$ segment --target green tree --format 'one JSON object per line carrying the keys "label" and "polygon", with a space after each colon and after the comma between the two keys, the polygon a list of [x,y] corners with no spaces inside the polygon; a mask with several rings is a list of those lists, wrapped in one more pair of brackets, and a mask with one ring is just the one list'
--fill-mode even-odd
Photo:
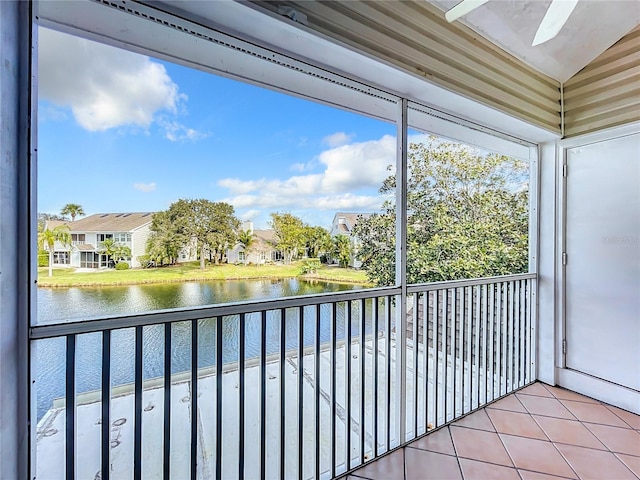
{"label": "green tree", "polygon": [[241,230],[238,234],[237,241],[243,246],[243,250],[245,254],[244,259],[244,263],[246,266],[248,259],[248,255],[256,241],[256,235],[250,230]]}
{"label": "green tree", "polygon": [[98,253],[105,255],[110,259],[116,264],[125,259],[131,257],[131,249],[127,246],[117,243],[112,239],[106,239],[101,242],[100,249]]}
{"label": "green tree", "polygon": [[290,213],[283,212],[281,213],[271,213],[271,225],[274,231],[276,238],[276,247],[283,252],[287,264],[291,263],[292,259],[298,256],[305,243],[305,230],[303,221]]}
{"label": "green tree", "polygon": [[[415,283],[501,275],[526,271],[528,263],[528,215],[527,164],[520,160],[500,155],[484,153],[464,145],[444,142],[432,137],[425,143],[410,145],[408,159],[409,167],[407,185],[407,282]],[[359,255],[370,279],[380,285],[391,285],[394,280],[395,246],[395,204],[388,200],[383,207],[383,212],[358,223],[354,231],[361,241]],[[395,191],[395,176],[391,175],[383,183],[380,192],[387,195]]]}
{"label": "green tree", "polygon": [[217,264],[222,258],[227,249],[235,243],[240,221],[235,217],[233,208],[230,204],[223,202],[214,202],[204,199],[180,199],[172,204],[167,211],[167,219],[169,231],[181,241],[181,248],[185,248],[193,242],[199,253],[201,270],[205,268],[205,261],[208,251],[214,256]]}
{"label": "green tree", "polygon": [[60,243],[64,247],[70,247],[72,243],[72,239],[69,228],[65,225],[61,225],[52,229],[46,228],[42,230],[38,233],[38,246],[39,250],[46,250],[49,256],[48,271],[48,277],[52,276],[53,257],[56,242]]}
{"label": "green tree", "polygon": [[305,245],[307,249],[307,253],[310,258],[318,258],[323,253],[330,251],[332,247],[332,240],[328,230],[320,226],[304,226],[304,233]]}
{"label": "green tree", "polygon": [[61,216],[67,216],[67,215],[71,216],[71,221],[75,221],[76,216],[80,215],[81,216],[85,215],[84,211],[81,205],[72,203],[69,203],[64,206],[61,211]]}
{"label": "green tree", "polygon": [[175,264],[181,249],[186,247],[189,241],[187,236],[178,232],[175,223],[176,219],[172,219],[168,211],[161,211],[153,214],[150,228],[151,232],[146,245],[146,254],[151,261],[157,265],[163,265],[166,263],[170,265]]}
{"label": "green tree", "polygon": [[346,268],[349,264],[352,254],[352,248],[351,241],[349,237],[345,235],[340,234],[333,237],[333,248],[332,255],[337,259],[339,263],[342,268]]}

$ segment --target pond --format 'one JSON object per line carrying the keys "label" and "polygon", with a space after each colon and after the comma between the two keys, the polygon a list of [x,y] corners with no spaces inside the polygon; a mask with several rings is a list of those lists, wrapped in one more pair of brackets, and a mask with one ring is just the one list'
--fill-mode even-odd
{"label": "pond", "polygon": [[[363,288],[362,286],[293,279],[195,282],[107,287],[44,289],[38,289],[38,324],[93,318],[101,316],[132,314],[155,310],[254,300],[272,299],[290,296],[336,292]],[[51,408],[53,400],[65,396],[65,338],[35,341],[38,420]],[[100,390],[102,337],[97,334],[78,335],[76,349],[76,393]],[[134,382],[135,329],[131,328],[113,331],[111,341],[111,387]],[[143,328],[143,374],[145,379],[159,377],[164,374],[164,326],[158,325]],[[172,325],[172,373],[187,371],[191,368],[191,327],[189,322],[180,322]],[[198,321],[198,362],[200,368],[215,365],[216,319],[208,318]],[[330,305],[321,305],[320,319],[316,319],[315,307],[306,307],[304,314],[304,345],[313,345],[316,321],[320,323],[320,342],[328,342],[330,333]],[[231,316],[222,318],[223,346],[223,363],[238,361],[239,316]],[[246,359],[260,354],[261,323],[259,315],[247,315],[245,319],[245,341]],[[279,347],[280,323],[279,312],[268,312],[266,333],[268,354],[277,352]],[[285,318],[286,344],[288,349],[297,347],[299,318],[297,309],[287,309]],[[337,338],[343,338],[345,330],[343,307],[337,309]],[[350,330],[356,335],[359,330],[359,304],[355,301]],[[366,330],[370,331],[370,325],[365,325]]]}

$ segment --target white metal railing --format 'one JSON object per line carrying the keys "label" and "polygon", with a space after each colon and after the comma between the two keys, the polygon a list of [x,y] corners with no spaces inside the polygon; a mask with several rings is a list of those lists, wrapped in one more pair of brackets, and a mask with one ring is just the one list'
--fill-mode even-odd
{"label": "white metal railing", "polygon": [[[535,273],[502,277],[408,286],[406,321],[396,318],[402,289],[393,287],[165,311],[31,327],[32,346],[46,342],[65,342],[64,398],[55,401],[49,413],[38,419],[35,472],[51,472],[52,464],[65,479],[93,477],[99,472],[102,480],[124,476],[136,478],[241,478],[331,478],[349,471],[437,427],[471,411],[534,380],[532,297]],[[99,382],[98,389],[82,389],[79,380],[92,367],[80,361],[80,346],[93,339]],[[133,370],[131,377],[115,379],[114,364],[127,355],[122,346],[124,336],[131,345]],[[180,348],[187,350],[186,367],[176,367],[174,358]],[[125,427],[122,412],[125,404],[133,420]],[[95,412],[99,420],[86,426],[87,412]],[[399,324],[408,327],[406,336],[395,335]],[[403,382],[407,393],[403,400],[396,394]],[[95,444],[86,441],[99,424],[100,434],[93,434]],[[126,455],[116,450],[130,441]],[[156,371],[148,371],[148,364],[156,364]],[[32,396],[37,397],[38,385],[34,385]],[[396,344],[404,336],[406,345]]]}

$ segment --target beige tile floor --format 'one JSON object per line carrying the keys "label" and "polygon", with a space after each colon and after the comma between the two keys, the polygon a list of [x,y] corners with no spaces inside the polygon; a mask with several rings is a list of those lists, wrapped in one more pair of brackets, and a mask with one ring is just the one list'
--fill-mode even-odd
{"label": "beige tile floor", "polygon": [[445,427],[439,429],[386,456],[365,465],[351,474],[348,480],[429,480],[434,479],[495,480],[540,480],[561,479],[636,480],[640,478],[640,416],[628,412],[567,390],[537,382]]}

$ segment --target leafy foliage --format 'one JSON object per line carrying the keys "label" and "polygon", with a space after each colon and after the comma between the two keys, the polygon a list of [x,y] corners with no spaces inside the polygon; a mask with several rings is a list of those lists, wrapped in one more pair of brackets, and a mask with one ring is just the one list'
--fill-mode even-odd
{"label": "leafy foliage", "polygon": [[312,258],[318,258],[323,253],[330,251],[332,247],[332,242],[330,234],[328,230],[320,226],[313,227],[308,225],[304,227],[304,236],[305,246],[307,250],[307,255]]}
{"label": "leafy foliage", "polygon": [[[443,142],[432,137],[425,143],[410,145],[408,160],[409,170],[407,184],[407,282],[414,283],[481,277],[525,272],[528,265],[528,209],[527,164],[521,160],[494,154],[486,154],[464,145]],[[395,203],[387,200],[382,212],[358,223],[354,230],[361,243],[359,255],[370,279],[379,285],[391,285],[394,281],[395,247]],[[395,175],[391,175],[384,182],[380,190],[383,195],[395,192],[396,182]]]}
{"label": "leafy foliage", "polygon": [[302,261],[301,266],[301,274],[316,274],[321,267],[321,261],[317,258],[311,258]]}
{"label": "leafy foliage", "polygon": [[235,243],[240,222],[235,216],[233,207],[229,204],[224,202],[214,202],[204,199],[181,199],[171,204],[167,211],[154,214],[151,226],[151,234],[147,244],[147,255],[158,264],[169,263],[175,263],[181,249],[193,247],[197,249],[200,259],[200,268],[204,270],[207,253],[217,264],[221,261],[227,249]]}
{"label": "leafy foliage", "polygon": [[105,255],[112,260],[115,266],[117,267],[119,263],[128,258],[131,257],[131,250],[128,246],[117,243],[111,239],[106,239],[101,242],[100,249],[98,253]]}
{"label": "leafy foliage", "polygon": [[285,259],[285,263],[289,264],[293,259],[298,257],[305,244],[305,226],[303,222],[300,218],[295,216],[290,213],[283,212],[281,213],[271,213],[271,225],[274,231],[276,238],[276,247],[283,252]]}
{"label": "leafy foliage", "polygon": [[342,268],[346,268],[349,264],[352,254],[352,248],[351,241],[349,237],[345,235],[340,234],[333,237],[333,246],[332,255],[337,259],[339,264]]}
{"label": "leafy foliage", "polygon": [[125,262],[119,262],[115,264],[115,269],[118,270],[128,270],[130,267],[129,263]]}

